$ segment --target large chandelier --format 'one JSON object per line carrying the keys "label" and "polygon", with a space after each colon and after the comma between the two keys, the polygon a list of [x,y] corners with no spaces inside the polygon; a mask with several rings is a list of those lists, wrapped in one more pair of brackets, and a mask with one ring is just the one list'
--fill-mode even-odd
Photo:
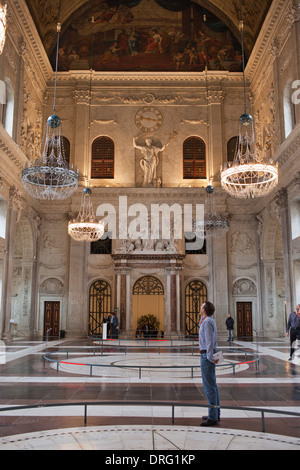
{"label": "large chandelier", "polygon": [[47,120],[44,138],[42,144],[43,151],[41,157],[37,159],[30,165],[27,163],[22,172],[22,181],[25,188],[31,196],[38,199],[47,200],[63,200],[69,198],[78,187],[79,174],[77,170],[69,168],[69,164],[65,159],[62,135],[61,134],[61,120],[55,113],[57,75],[59,40],[59,36],[61,25],[58,21],[57,28],[57,42],[56,61],[55,84],[53,114]]}
{"label": "large chandelier", "polygon": [[194,223],[194,232],[200,237],[207,238],[219,238],[225,236],[228,231],[229,227],[227,218],[225,215],[221,215],[217,210],[216,203],[214,196],[214,190],[213,186],[209,184],[206,188],[205,200],[204,211],[204,222],[196,221]]}
{"label": "large chandelier", "polygon": [[[81,205],[77,218],[69,222],[68,227],[68,233],[74,240],[83,242],[86,241],[91,242],[99,240],[102,236],[104,232],[104,224],[95,218],[91,197],[92,192],[90,188],[87,187],[83,189]],[[90,72],[89,110],[89,115],[88,140],[90,144],[91,101],[92,95],[92,69]],[[87,186],[89,181],[90,161],[90,154],[91,150],[89,144],[88,160],[86,182]]]}
{"label": "large chandelier", "polygon": [[5,4],[1,4],[0,2],[0,54],[2,53],[4,48],[6,36],[6,28],[7,18],[6,20],[7,14],[7,5]]}
{"label": "large chandelier", "polygon": [[239,133],[234,160],[225,164],[221,171],[221,184],[225,191],[234,197],[246,199],[263,197],[269,194],[278,184],[278,167],[270,162],[265,161],[262,155],[258,154],[256,143],[254,123],[252,116],[247,111],[247,105],[245,75],[244,50],[243,45],[243,22],[241,19],[240,26],[242,41],[243,75],[244,79],[245,112],[239,119]]}
{"label": "large chandelier", "polygon": [[90,188],[84,188],[82,196],[82,200],[80,210],[78,214],[77,218],[69,222],[68,227],[68,233],[74,240],[79,241],[86,241],[91,242],[99,240],[102,236],[104,232],[104,224],[96,220],[93,209],[92,205],[91,196],[92,192]]}

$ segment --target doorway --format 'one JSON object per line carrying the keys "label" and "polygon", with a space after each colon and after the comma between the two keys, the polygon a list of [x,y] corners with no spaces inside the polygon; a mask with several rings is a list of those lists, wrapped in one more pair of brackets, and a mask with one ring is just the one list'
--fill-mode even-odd
{"label": "doorway", "polygon": [[252,302],[237,302],[237,336],[240,337],[252,337],[253,332],[252,329]]}
{"label": "doorway", "polygon": [[197,336],[199,332],[200,307],[207,299],[207,289],[205,285],[202,281],[198,280],[194,280],[189,282],[185,290],[185,334],[188,336],[192,335]]}
{"label": "doorway", "polygon": [[59,336],[60,313],[60,302],[56,301],[45,301],[44,306],[44,335],[45,337],[48,330],[49,332],[49,336]]}
{"label": "doorway", "polygon": [[136,331],[138,319],[142,316],[150,314],[154,315],[159,322],[159,330],[164,330],[164,289],[160,280],[153,276],[144,276],[137,280],[133,288],[133,297],[132,320],[132,325],[133,331]]}
{"label": "doorway", "polygon": [[104,280],[99,279],[94,282],[90,287],[89,296],[89,334],[97,336],[102,334],[102,326],[105,314],[110,315],[112,311],[112,299],[111,286]]}

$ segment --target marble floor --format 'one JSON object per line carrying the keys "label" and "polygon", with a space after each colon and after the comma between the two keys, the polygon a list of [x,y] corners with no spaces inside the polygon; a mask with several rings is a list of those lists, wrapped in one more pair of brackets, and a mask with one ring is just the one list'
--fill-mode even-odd
{"label": "marble floor", "polygon": [[[289,340],[285,338],[258,338],[253,341],[237,340],[230,344],[223,338],[219,338],[219,348],[223,350],[225,363],[216,370],[222,408],[219,426],[201,429],[202,415],[207,413],[207,403],[203,390],[199,366],[199,351],[186,343],[165,341],[144,343],[121,341],[108,341],[100,345],[88,339],[66,337],[46,342],[42,339],[16,338],[2,345],[0,349],[0,449],[46,449],[73,450],[78,449],[139,450],[259,449],[300,450],[300,416],[273,414],[270,410],[300,413],[300,359],[296,354],[293,361],[289,361]],[[265,410],[265,428],[263,433],[261,415],[257,408]],[[43,361],[46,350],[54,362]],[[13,407],[29,405],[36,407],[13,410]],[[83,403],[89,403],[85,422]],[[176,403],[173,422],[171,403]],[[252,362],[259,354],[259,363]],[[192,376],[190,366],[194,366]]]}

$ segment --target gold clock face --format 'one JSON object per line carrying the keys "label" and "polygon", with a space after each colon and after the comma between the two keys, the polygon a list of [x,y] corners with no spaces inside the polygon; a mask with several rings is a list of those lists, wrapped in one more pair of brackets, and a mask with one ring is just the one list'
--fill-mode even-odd
{"label": "gold clock face", "polygon": [[146,106],[138,111],[135,116],[135,123],[138,129],[139,129],[143,132],[148,133],[153,132],[159,129],[162,124],[163,118],[161,112],[155,108],[151,106]]}

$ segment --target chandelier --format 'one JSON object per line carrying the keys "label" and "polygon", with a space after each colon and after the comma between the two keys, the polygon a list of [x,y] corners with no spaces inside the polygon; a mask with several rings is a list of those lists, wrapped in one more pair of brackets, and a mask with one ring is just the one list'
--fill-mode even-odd
{"label": "chandelier", "polygon": [[61,120],[55,113],[57,75],[59,40],[59,36],[61,25],[58,21],[57,26],[57,42],[56,61],[55,84],[53,114],[47,120],[44,137],[42,143],[42,155],[30,165],[27,162],[22,171],[22,183],[29,194],[35,198],[45,200],[63,200],[69,198],[78,187],[79,174],[77,170],[69,168],[69,164],[65,159],[62,135],[61,134]]}
{"label": "chandelier", "polygon": [[241,19],[240,26],[242,41],[243,75],[244,79],[245,112],[239,119],[239,134],[233,162],[225,163],[223,169],[221,166],[221,184],[225,191],[234,197],[245,199],[257,198],[266,196],[278,185],[278,166],[264,160],[263,156],[258,154],[256,143],[255,131],[253,118],[247,111],[247,105],[245,75],[244,50],[243,45],[243,22]]}
{"label": "chandelier", "polygon": [[5,4],[1,4],[0,2],[0,54],[2,53],[4,48],[6,36],[6,27],[7,19],[6,21],[7,11],[7,5]]}
{"label": "chandelier", "polygon": [[194,221],[194,231],[198,237],[209,238],[220,238],[224,236],[228,231],[229,227],[227,217],[222,215],[217,211],[216,204],[214,196],[214,189],[212,185],[208,185],[206,188],[205,200],[204,219],[204,223],[199,221]]}
{"label": "chandelier", "polygon": [[102,236],[104,232],[104,224],[96,220],[93,209],[92,205],[91,196],[92,192],[90,188],[84,188],[82,196],[81,206],[77,218],[69,222],[68,227],[68,233],[74,240],[79,241],[86,241],[91,242],[99,240]]}
{"label": "chandelier", "polygon": [[211,184],[212,178],[212,170],[210,162],[210,133],[209,129],[210,125],[209,114],[209,102],[208,79],[208,66],[206,62],[205,72],[206,80],[206,90],[207,112],[207,152],[208,174],[209,185],[206,188],[204,210],[204,220],[194,222],[194,231],[198,237],[202,239],[206,238],[216,238],[224,236],[228,230],[228,222],[226,217],[218,213],[214,193],[214,188]]}
{"label": "chandelier", "polygon": [[[72,238],[77,241],[86,241],[91,242],[99,240],[102,236],[104,232],[104,224],[96,219],[94,214],[91,197],[92,192],[90,188],[88,187],[83,189],[81,205],[77,218],[69,222],[68,227],[68,232],[71,237]],[[90,80],[89,103],[89,112],[88,141],[90,142],[91,103],[92,91],[92,70],[90,70]],[[90,162],[90,145],[89,147],[87,171],[86,184],[88,185],[89,180]]]}

